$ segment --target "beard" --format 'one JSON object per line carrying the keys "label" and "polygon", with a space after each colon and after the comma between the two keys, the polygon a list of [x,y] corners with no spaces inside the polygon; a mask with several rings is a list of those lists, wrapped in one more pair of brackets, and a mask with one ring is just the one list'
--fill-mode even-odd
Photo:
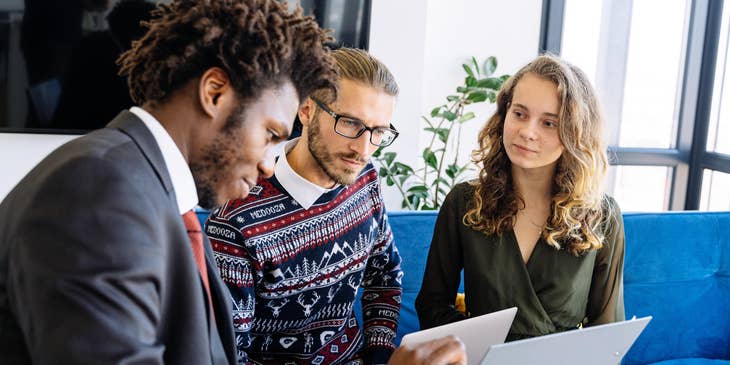
{"label": "beard", "polygon": [[189,165],[193,176],[199,201],[198,205],[205,209],[212,209],[224,203],[221,199],[220,194],[221,183],[225,177],[229,176],[231,166],[233,166],[236,156],[236,150],[234,141],[240,140],[240,134],[243,133],[243,126],[240,120],[240,113],[242,113],[242,107],[235,111],[227,119],[222,130],[214,139],[210,144],[204,147],[201,153],[202,158],[197,161],[191,161]]}
{"label": "beard", "polygon": [[362,169],[356,171],[350,168],[338,169],[335,164],[337,160],[343,158],[360,162],[364,165],[369,161],[356,153],[332,153],[327,149],[321,135],[319,119],[317,115],[312,121],[307,131],[308,143],[308,148],[311,154],[318,165],[330,179],[341,185],[349,185],[354,183]]}
{"label": "beard", "polygon": [[218,200],[218,195],[215,186],[219,186],[221,173],[223,167],[221,162],[222,152],[218,149],[213,147],[218,144],[218,136],[211,145],[206,146],[203,152],[203,157],[200,161],[192,162],[190,167],[195,184],[200,206],[205,209],[211,209],[220,204]]}

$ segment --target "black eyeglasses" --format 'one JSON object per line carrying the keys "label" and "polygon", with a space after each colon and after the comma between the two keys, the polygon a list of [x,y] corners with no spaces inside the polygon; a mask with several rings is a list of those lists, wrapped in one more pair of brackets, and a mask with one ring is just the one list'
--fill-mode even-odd
{"label": "black eyeglasses", "polygon": [[366,131],[370,131],[370,143],[379,147],[384,147],[390,145],[397,137],[399,133],[391,123],[389,128],[383,127],[367,127],[362,121],[349,117],[340,115],[334,112],[330,109],[322,102],[313,98],[312,99],[323,111],[332,116],[335,121],[334,125],[334,129],[336,133],[346,138],[355,139],[359,137]]}

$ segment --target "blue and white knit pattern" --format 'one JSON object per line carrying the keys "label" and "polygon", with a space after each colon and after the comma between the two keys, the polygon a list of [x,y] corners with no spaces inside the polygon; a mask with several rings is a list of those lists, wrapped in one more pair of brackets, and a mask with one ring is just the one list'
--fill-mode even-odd
{"label": "blue and white knit pattern", "polygon": [[[215,254],[218,268],[232,295],[234,326],[239,353],[244,362],[258,364],[277,363],[338,364],[361,360],[368,363],[385,363],[393,350],[401,298],[401,282],[400,257],[394,244],[383,202],[376,171],[370,163],[352,185],[340,187],[324,194],[306,211],[294,200],[274,177],[260,180],[246,199],[231,201],[211,214],[206,226]],[[352,309],[358,289],[363,286],[363,327],[361,331]]]}

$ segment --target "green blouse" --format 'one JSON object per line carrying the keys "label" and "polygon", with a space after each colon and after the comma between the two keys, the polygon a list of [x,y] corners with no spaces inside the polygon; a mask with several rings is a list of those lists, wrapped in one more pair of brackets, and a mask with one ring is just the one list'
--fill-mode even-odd
{"label": "green blouse", "polygon": [[526,265],[523,260],[514,232],[510,230],[500,235],[487,235],[465,226],[462,220],[473,198],[474,187],[462,182],[448,194],[438,215],[422,284],[416,303],[421,328],[425,329],[461,320],[466,317],[455,310],[454,302],[463,268],[466,309],[469,316],[477,316],[515,306],[519,308],[508,336],[511,340],[548,334],[578,327],[624,320],[623,285],[624,236],[622,216],[615,201],[606,195],[604,203],[611,206],[611,216],[603,225],[605,240],[603,248],[590,251],[578,257],[563,249],[557,250],[540,238]]}

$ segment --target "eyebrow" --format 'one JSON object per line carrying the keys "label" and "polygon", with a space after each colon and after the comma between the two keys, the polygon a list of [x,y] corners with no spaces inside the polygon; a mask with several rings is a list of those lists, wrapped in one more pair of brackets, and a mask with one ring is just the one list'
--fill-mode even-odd
{"label": "eyebrow", "polygon": [[321,104],[323,104],[333,113],[341,117],[345,117],[351,119],[353,119],[361,122],[364,123],[362,119],[349,114],[350,113],[344,112],[335,111],[335,107],[331,105],[327,105],[323,103]]}
{"label": "eyebrow", "polygon": [[278,135],[278,139],[282,141],[285,141],[289,139],[290,135],[290,133],[289,128],[287,128],[285,123],[281,123],[280,121],[275,121],[275,128],[274,128]]}
{"label": "eyebrow", "polygon": [[[525,106],[525,105],[518,103],[513,103],[513,105],[518,107],[529,111],[530,109]],[[557,118],[560,116],[554,113],[544,113],[541,115]]]}
{"label": "eyebrow", "polygon": [[[384,122],[388,124],[385,126],[376,126],[370,127],[363,119],[353,116],[348,113],[344,112],[336,112],[333,110],[334,113],[340,116],[359,121],[359,122],[368,127],[373,128],[390,128],[391,122]],[[332,108],[329,109],[332,110]]]}

